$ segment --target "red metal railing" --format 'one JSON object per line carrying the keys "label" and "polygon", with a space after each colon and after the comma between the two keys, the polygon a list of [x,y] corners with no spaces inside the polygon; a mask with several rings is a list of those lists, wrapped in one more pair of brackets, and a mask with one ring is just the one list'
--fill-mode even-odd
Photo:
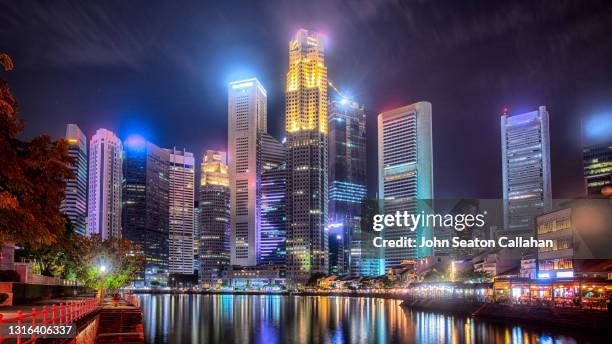
{"label": "red metal railing", "polygon": [[[98,302],[96,298],[91,298],[82,300],[72,301],[64,303],[54,304],[50,306],[44,305],[40,311],[33,307],[31,313],[25,313],[21,310],[17,310],[17,316],[10,318],[4,318],[4,314],[0,314],[0,324],[13,323],[19,326],[32,326],[44,324],[55,325],[68,324],[76,321],[80,319],[98,308]],[[36,343],[36,336],[33,336],[22,342],[21,335],[16,338],[18,344]],[[0,343],[4,342],[0,333]]]}

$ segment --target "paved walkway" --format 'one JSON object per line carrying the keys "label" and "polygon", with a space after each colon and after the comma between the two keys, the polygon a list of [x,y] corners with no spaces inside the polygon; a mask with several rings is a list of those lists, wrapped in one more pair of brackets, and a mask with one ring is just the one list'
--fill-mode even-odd
{"label": "paved walkway", "polygon": [[142,322],[142,309],[131,305],[123,300],[116,302],[107,298],[98,316],[99,325],[95,342],[99,344],[106,343],[144,343],[143,327]]}

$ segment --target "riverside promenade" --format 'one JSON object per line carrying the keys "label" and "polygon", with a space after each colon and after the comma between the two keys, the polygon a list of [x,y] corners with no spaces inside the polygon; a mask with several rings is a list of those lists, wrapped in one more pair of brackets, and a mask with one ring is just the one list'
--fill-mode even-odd
{"label": "riverside promenade", "polygon": [[71,338],[52,338],[44,339],[45,335],[33,336],[9,336],[3,337],[0,333],[0,343],[32,343],[41,342],[57,344],[96,343],[144,343],[142,319],[142,311],[138,300],[133,294],[125,294],[118,298],[106,297],[102,306],[97,298],[68,298],[44,300],[30,305],[13,306],[0,309],[0,323],[29,326],[40,325],[57,325],[72,324],[76,325],[76,334]]}
{"label": "riverside promenade", "polygon": [[95,342],[100,344],[107,343],[144,343],[142,316],[142,310],[137,298],[130,294],[117,300],[107,297],[97,317],[97,326]]}

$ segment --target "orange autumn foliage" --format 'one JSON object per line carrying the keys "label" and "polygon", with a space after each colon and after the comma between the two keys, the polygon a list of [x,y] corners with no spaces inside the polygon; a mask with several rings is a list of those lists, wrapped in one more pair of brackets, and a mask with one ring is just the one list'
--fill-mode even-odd
{"label": "orange autumn foliage", "polygon": [[[19,106],[11,93],[7,81],[0,77],[0,243],[27,243],[33,246],[54,244],[62,237],[65,229],[66,219],[59,209],[62,200],[64,196],[65,179],[75,177],[67,165],[75,162],[68,155],[68,143],[64,140],[52,141],[48,135],[39,136],[29,141],[20,140],[16,136],[23,131],[24,122],[18,115]],[[0,63],[6,72],[13,69],[13,63],[8,55],[0,53]]]}

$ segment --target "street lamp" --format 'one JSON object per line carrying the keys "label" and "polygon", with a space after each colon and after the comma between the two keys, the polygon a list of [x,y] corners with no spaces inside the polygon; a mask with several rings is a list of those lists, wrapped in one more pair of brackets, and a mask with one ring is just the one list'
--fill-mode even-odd
{"label": "street lamp", "polygon": [[104,299],[104,289],[105,277],[106,267],[105,265],[101,265],[99,268],[101,273],[101,280],[100,299],[100,305],[103,305]]}

